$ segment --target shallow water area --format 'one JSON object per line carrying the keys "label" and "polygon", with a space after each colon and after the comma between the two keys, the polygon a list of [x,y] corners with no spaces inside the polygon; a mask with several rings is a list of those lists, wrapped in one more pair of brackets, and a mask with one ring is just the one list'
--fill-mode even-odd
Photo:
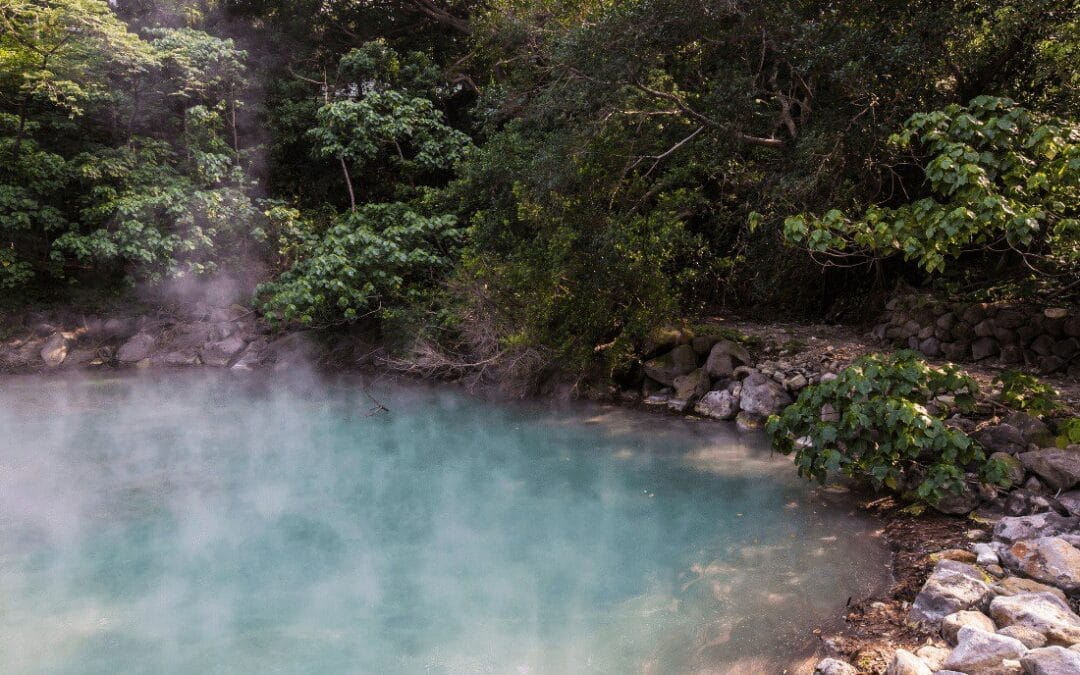
{"label": "shallow water area", "polygon": [[0,380],[0,672],[9,673],[600,673],[779,672],[815,650],[814,629],[838,618],[848,597],[863,598],[887,580],[886,552],[869,519],[797,478],[789,459],[773,455],[760,435],[740,435],[728,426],[590,405],[501,404],[469,397],[449,389],[374,383],[369,392],[358,379],[242,377],[200,372],[91,378],[15,377]]}

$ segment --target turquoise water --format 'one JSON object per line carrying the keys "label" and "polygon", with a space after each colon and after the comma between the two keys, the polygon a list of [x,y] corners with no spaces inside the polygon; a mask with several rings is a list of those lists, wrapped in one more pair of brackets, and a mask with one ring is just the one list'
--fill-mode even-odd
{"label": "turquoise water", "polygon": [[356,381],[287,383],[201,374],[103,379],[15,378],[0,381],[0,673],[600,673],[777,672],[813,650],[812,630],[839,615],[848,596],[861,597],[884,579],[883,548],[866,522],[794,477],[789,460],[771,455],[757,436],[738,436],[730,427],[601,408],[497,405],[443,390],[374,384],[372,392],[390,411],[371,415],[372,402]]}

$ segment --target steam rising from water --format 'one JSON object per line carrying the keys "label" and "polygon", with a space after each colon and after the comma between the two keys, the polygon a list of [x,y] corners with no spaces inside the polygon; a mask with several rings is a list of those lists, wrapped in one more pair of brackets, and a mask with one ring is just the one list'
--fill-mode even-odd
{"label": "steam rising from water", "polygon": [[500,406],[428,389],[388,388],[377,393],[393,412],[368,417],[369,401],[354,382],[292,384],[199,375],[80,380],[15,378],[0,385],[0,672],[639,673],[771,671],[807,652],[811,628],[883,579],[882,547],[865,535],[866,523],[824,503],[792,475],[790,463],[717,425],[698,425],[596,409],[581,413]]}

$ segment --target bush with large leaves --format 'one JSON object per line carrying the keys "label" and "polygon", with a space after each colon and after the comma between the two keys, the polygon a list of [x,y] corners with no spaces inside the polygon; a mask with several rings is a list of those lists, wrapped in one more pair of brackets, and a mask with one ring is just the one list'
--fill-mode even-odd
{"label": "bush with large leaves", "polygon": [[996,461],[988,461],[982,447],[962,432],[944,424],[943,420],[928,411],[927,406],[936,396],[949,397],[960,410],[972,407],[977,386],[974,380],[951,366],[933,367],[906,349],[888,356],[874,355],[863,357],[839,373],[837,378],[806,388],[792,406],[767,420],[766,429],[776,450],[786,455],[794,452],[799,475],[824,482],[830,472],[869,481],[875,488],[887,488],[933,504],[963,491],[967,474],[973,472],[985,482],[1001,483],[1005,469]]}

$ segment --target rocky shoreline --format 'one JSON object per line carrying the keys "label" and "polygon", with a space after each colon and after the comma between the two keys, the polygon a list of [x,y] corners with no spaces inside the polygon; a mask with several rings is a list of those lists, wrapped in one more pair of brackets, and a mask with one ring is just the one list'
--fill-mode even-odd
{"label": "rocky shoreline", "polygon": [[[894,553],[893,568],[897,583],[886,598],[873,598],[849,608],[847,629],[838,635],[820,635],[826,655],[815,670],[822,675],[956,673],[975,675],[1006,673],[1080,673],[1080,501],[1080,447],[1056,448],[1048,427],[1033,416],[1017,413],[973,419],[953,415],[950,422],[1009,464],[1013,487],[999,491],[972,483],[971,491],[939,509],[952,515],[914,518],[888,497],[868,504],[878,511]],[[327,361],[328,355],[344,347],[308,331],[276,335],[252,311],[238,304],[203,302],[178,310],[156,309],[133,316],[28,315],[0,341],[0,373],[207,367],[237,372],[286,370]],[[641,370],[628,385],[592,396],[716,420],[733,420],[742,430],[755,431],[769,414],[785,409],[804,387],[832,378],[856,355],[828,341],[809,345],[797,339],[769,340],[726,328],[714,331],[665,330],[646,346]],[[352,367],[371,366],[372,360],[355,356],[363,350],[344,344],[345,362]],[[968,521],[955,516],[971,513]]]}

